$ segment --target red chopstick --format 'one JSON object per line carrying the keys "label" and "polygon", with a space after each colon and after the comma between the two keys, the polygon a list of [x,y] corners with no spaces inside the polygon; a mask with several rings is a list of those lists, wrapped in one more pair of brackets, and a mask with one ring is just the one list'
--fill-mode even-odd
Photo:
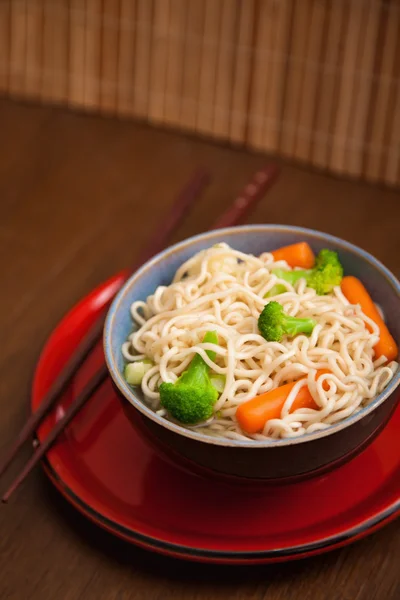
{"label": "red chopstick", "polygon": [[243,222],[248,215],[255,207],[257,203],[275,182],[279,174],[279,169],[278,164],[272,163],[266,166],[255,173],[252,179],[244,188],[241,194],[236,197],[230,208],[221,215],[216,221],[211,229],[218,229],[228,227]]}
{"label": "red chopstick", "polygon": [[[0,463],[0,477],[8,467],[22,445],[35,431],[38,425],[51,410],[59,397],[67,387],[72,377],[91,351],[102,335],[104,320],[107,309],[106,307],[77,347],[74,352],[61,371],[44,397],[38,409],[29,418],[19,433],[8,451]],[[171,235],[175,231],[206,186],[210,181],[210,174],[204,170],[199,170],[191,176],[178,195],[168,215],[151,235],[147,244],[130,270],[122,272],[119,287],[115,289],[115,294],[126,278],[147,260],[164,248]]]}
{"label": "red chopstick", "polygon": [[107,378],[108,373],[105,363],[95,373],[77,397],[51,431],[43,443],[39,444],[32,455],[19,474],[14,480],[2,498],[2,503],[7,503],[10,497],[13,493],[30,473],[40,460],[47,452],[74,417],[99,387]]}
{"label": "red chopstick", "polygon": [[[13,493],[25,479],[41,459],[47,452],[74,417],[107,377],[108,372],[106,366],[102,365],[67,410],[61,419],[57,422],[48,436],[35,450],[33,454],[19,474],[12,483],[2,498],[2,502],[7,502]],[[231,206],[214,224],[211,229],[234,226],[241,223],[276,179],[279,172],[278,167],[274,164],[267,166],[256,173],[251,181],[234,201]],[[32,432],[32,423],[35,423],[34,430],[47,414],[69,382],[72,376],[86,357],[98,338],[92,336],[89,341],[93,344],[90,348],[80,345],[79,362],[76,358],[76,352],[62,372],[61,385],[60,378],[57,378],[50,391],[45,397],[39,409],[28,420],[12,448],[15,452],[7,454],[10,462],[18,449]],[[44,402],[48,402],[45,410],[40,411]],[[173,229],[172,219],[170,219],[171,229]],[[25,437],[21,442],[22,432]],[[41,411],[40,418],[36,416]],[[149,255],[155,254],[154,250]],[[97,329],[92,331],[98,333]]]}

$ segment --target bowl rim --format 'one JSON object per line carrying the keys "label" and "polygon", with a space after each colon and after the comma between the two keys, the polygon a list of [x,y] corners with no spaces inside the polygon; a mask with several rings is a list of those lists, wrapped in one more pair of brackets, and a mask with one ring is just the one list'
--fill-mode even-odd
{"label": "bowl rim", "polygon": [[261,232],[266,233],[274,231],[302,234],[310,238],[326,241],[340,249],[344,249],[354,253],[367,262],[384,277],[400,299],[400,282],[388,268],[371,254],[359,247],[336,236],[320,231],[296,226],[273,224],[240,225],[239,226],[207,231],[188,238],[169,247],[157,254],[145,263],[134,273],[128,278],[114,298],[106,316],[103,337],[103,347],[107,367],[113,381],[119,391],[130,404],[147,418],[177,434],[201,442],[221,446],[244,448],[255,448],[289,446],[305,443],[333,435],[353,425],[374,411],[393,393],[400,383],[400,367],[397,371],[387,387],[367,406],[340,422],[320,431],[295,437],[275,440],[237,440],[215,437],[202,433],[195,429],[190,429],[168,420],[158,415],[139,398],[125,381],[117,366],[116,360],[113,354],[111,341],[116,320],[121,302],[141,278],[165,259],[173,254],[189,247],[200,241],[210,240],[210,246],[215,237],[234,234],[238,235],[255,232]]}

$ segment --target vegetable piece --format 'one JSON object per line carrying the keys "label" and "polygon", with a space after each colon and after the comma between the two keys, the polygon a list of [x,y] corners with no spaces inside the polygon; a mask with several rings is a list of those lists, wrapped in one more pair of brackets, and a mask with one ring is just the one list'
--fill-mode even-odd
{"label": "vegetable piece", "polygon": [[[284,385],[262,394],[240,405],[236,412],[236,418],[243,431],[253,434],[262,431],[268,420],[280,418],[282,409],[286,400],[297,381]],[[307,386],[303,386],[299,391],[292,405],[290,412],[291,413],[300,408],[318,409],[319,407],[315,402]],[[324,369],[317,371],[316,378],[330,371]],[[329,389],[328,383],[323,388]]]}
{"label": "vegetable piece", "polygon": [[[196,354],[192,360],[187,370],[186,369],[174,384],[165,382],[161,384],[159,389],[160,393],[161,405],[177,420],[185,424],[194,424],[209,419],[213,414],[213,407],[219,395],[218,392],[211,382],[208,366],[200,355]],[[218,344],[218,337],[216,332],[207,332],[202,343],[207,343]],[[211,360],[215,360],[216,352],[207,350],[207,354]]]}
{"label": "vegetable piece", "polygon": [[316,325],[316,321],[310,318],[298,318],[287,315],[284,311],[282,305],[275,301],[272,301],[266,304],[259,317],[258,322],[258,327],[262,336],[268,341],[274,341],[279,342],[285,334],[293,337],[301,333],[310,334]]}
{"label": "vegetable piece", "polygon": [[264,297],[273,297],[284,293],[287,292],[287,288],[282,284],[275,284],[271,289]]}
{"label": "vegetable piece", "polygon": [[272,252],[275,261],[285,260],[290,267],[298,267],[304,269],[309,269],[314,266],[315,258],[313,251],[307,242],[302,242],[286,246],[278,249]]}
{"label": "vegetable piece", "polygon": [[212,384],[219,393],[222,393],[224,390],[226,379],[225,375],[221,374],[213,373],[210,376],[210,380]]}
{"label": "vegetable piece", "polygon": [[[275,269],[271,272],[277,276],[277,277],[286,281],[293,285],[302,278],[306,279],[307,286],[315,289],[318,295],[323,295],[331,292],[335,286],[340,285],[343,277],[343,268],[339,260],[337,253],[327,249],[323,249],[318,254],[315,261],[315,267],[309,270],[285,271],[281,269]],[[281,293],[282,288],[282,284],[276,284],[267,294],[267,298]]]}
{"label": "vegetable piece", "polygon": [[[351,304],[359,304],[364,314],[371,319],[378,325],[380,332],[380,338],[378,342],[374,347],[376,359],[382,356],[385,356],[389,362],[395,359],[398,355],[398,347],[388,328],[381,317],[373,301],[365,287],[360,280],[353,276],[347,276],[343,278],[341,285],[342,292]],[[370,332],[372,328],[367,324],[366,325]]]}
{"label": "vegetable piece", "polygon": [[125,366],[124,375],[127,382],[130,385],[136,386],[141,384],[143,378],[146,372],[153,366],[153,362],[149,359],[142,359],[144,360],[129,363]]}

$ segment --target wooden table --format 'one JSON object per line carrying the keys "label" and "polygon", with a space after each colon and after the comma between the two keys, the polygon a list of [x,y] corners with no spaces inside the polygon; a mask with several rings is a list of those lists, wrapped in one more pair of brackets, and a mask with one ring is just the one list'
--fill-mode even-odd
{"label": "wooden table", "polygon": [[[0,316],[1,351],[0,356],[0,452],[10,443],[27,416],[30,381],[40,349],[57,321],[80,297],[131,261],[172,200],[175,192],[198,164],[210,166],[216,179],[174,239],[178,240],[208,228],[218,212],[225,208],[253,171],[263,164],[266,158],[134,124],[68,113],[60,110],[17,105],[0,100],[0,271],[1,275]],[[319,557],[277,566],[250,568],[207,567],[166,559],[126,545],[92,526],[62,499],[38,469],[7,506],[0,507],[0,598],[12,600],[176,600],[182,598],[193,600],[226,598],[238,600],[390,600],[400,598],[399,560],[400,554],[399,521],[351,547]],[[280,180],[254,214],[251,221],[305,225],[339,235],[368,249],[398,274],[400,270],[399,233],[400,200],[397,192],[339,180],[285,165]],[[30,448],[25,448],[15,466],[16,470],[26,458]]]}

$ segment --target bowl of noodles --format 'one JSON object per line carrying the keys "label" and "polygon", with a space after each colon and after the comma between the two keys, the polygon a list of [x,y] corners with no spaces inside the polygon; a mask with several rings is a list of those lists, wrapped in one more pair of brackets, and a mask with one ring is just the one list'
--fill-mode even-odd
{"label": "bowl of noodles", "polygon": [[318,231],[282,225],[252,225],[212,231],[192,237],[158,254],[129,278],[116,297],[107,316],[104,333],[104,346],[107,366],[128,417],[176,455],[219,476],[268,481],[290,481],[319,474],[343,463],[362,451],[382,430],[397,405],[400,379],[397,344],[400,338],[400,283],[383,264],[363,250],[343,240]]}

